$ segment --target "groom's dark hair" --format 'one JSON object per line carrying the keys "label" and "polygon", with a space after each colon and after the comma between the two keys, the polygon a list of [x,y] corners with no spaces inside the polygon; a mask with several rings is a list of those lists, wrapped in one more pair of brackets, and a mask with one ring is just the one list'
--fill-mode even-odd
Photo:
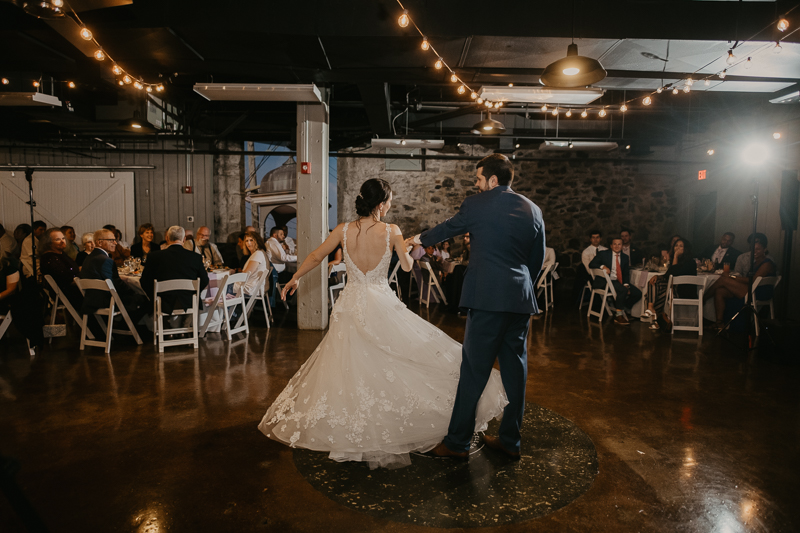
{"label": "groom's dark hair", "polygon": [[513,167],[509,159],[504,155],[495,153],[487,156],[478,162],[476,169],[483,168],[483,175],[487,181],[492,176],[496,176],[499,185],[507,186],[511,184],[514,176],[514,172]]}

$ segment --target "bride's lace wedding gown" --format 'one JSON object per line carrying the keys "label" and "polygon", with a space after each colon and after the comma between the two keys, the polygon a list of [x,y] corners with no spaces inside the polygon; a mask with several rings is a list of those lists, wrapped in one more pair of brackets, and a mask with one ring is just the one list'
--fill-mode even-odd
{"label": "bride's lace wedding gown", "polygon": [[[262,419],[259,429],[267,436],[295,447],[330,452],[330,458],[339,461],[367,461],[371,467],[410,465],[409,451],[430,451],[446,435],[457,388],[461,359],[461,345],[407,308],[390,288],[387,277],[391,257],[390,226],[386,225],[386,248],[378,265],[364,274],[354,263],[347,250],[348,222],[344,225],[343,254],[349,278],[333,309],[328,332],[315,351],[292,378]],[[494,369],[478,406],[476,417],[476,431],[484,430],[489,420],[501,415],[507,400],[498,371]]]}

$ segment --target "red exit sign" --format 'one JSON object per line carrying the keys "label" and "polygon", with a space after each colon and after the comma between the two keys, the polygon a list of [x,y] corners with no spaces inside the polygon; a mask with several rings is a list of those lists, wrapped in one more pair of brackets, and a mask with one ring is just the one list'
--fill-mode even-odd
{"label": "red exit sign", "polygon": [[707,171],[705,170],[699,170],[698,173],[698,180],[705,180],[707,176]]}

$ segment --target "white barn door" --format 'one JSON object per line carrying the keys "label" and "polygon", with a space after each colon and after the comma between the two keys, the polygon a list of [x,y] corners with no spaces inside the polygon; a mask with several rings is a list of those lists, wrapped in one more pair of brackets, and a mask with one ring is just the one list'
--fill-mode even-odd
{"label": "white barn door", "polygon": [[[86,172],[52,171],[36,171],[33,176],[33,195],[35,203],[35,219],[44,221],[48,227],[73,226],[80,240],[80,234],[99,229],[108,224],[113,224],[121,231],[128,242],[132,242],[136,235],[134,193],[134,176],[132,172],[113,172],[114,178],[109,171]],[[0,222],[11,233],[20,222],[30,224],[30,213],[28,184],[22,171],[15,171],[13,178],[11,172],[0,172]]]}

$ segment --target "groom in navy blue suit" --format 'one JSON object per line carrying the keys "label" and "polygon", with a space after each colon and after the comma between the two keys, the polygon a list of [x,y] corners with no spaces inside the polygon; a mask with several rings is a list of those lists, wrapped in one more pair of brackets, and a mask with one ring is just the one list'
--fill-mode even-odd
{"label": "groom in navy blue suit", "polygon": [[431,453],[438,456],[467,459],[471,439],[474,432],[477,404],[490,376],[495,359],[499,361],[501,378],[510,403],[505,407],[498,437],[484,436],[486,445],[516,459],[520,457],[520,430],[524,411],[527,374],[527,336],[531,314],[538,314],[534,283],[543,263],[545,251],[545,233],[541,210],[531,201],[510,189],[514,173],[512,163],[502,154],[491,154],[477,164],[476,185],[482,193],[465,198],[456,216],[413,238],[415,242],[428,246],[468,232],[471,239],[470,259],[463,285],[460,307],[468,309],[459,383],[447,436]]}

